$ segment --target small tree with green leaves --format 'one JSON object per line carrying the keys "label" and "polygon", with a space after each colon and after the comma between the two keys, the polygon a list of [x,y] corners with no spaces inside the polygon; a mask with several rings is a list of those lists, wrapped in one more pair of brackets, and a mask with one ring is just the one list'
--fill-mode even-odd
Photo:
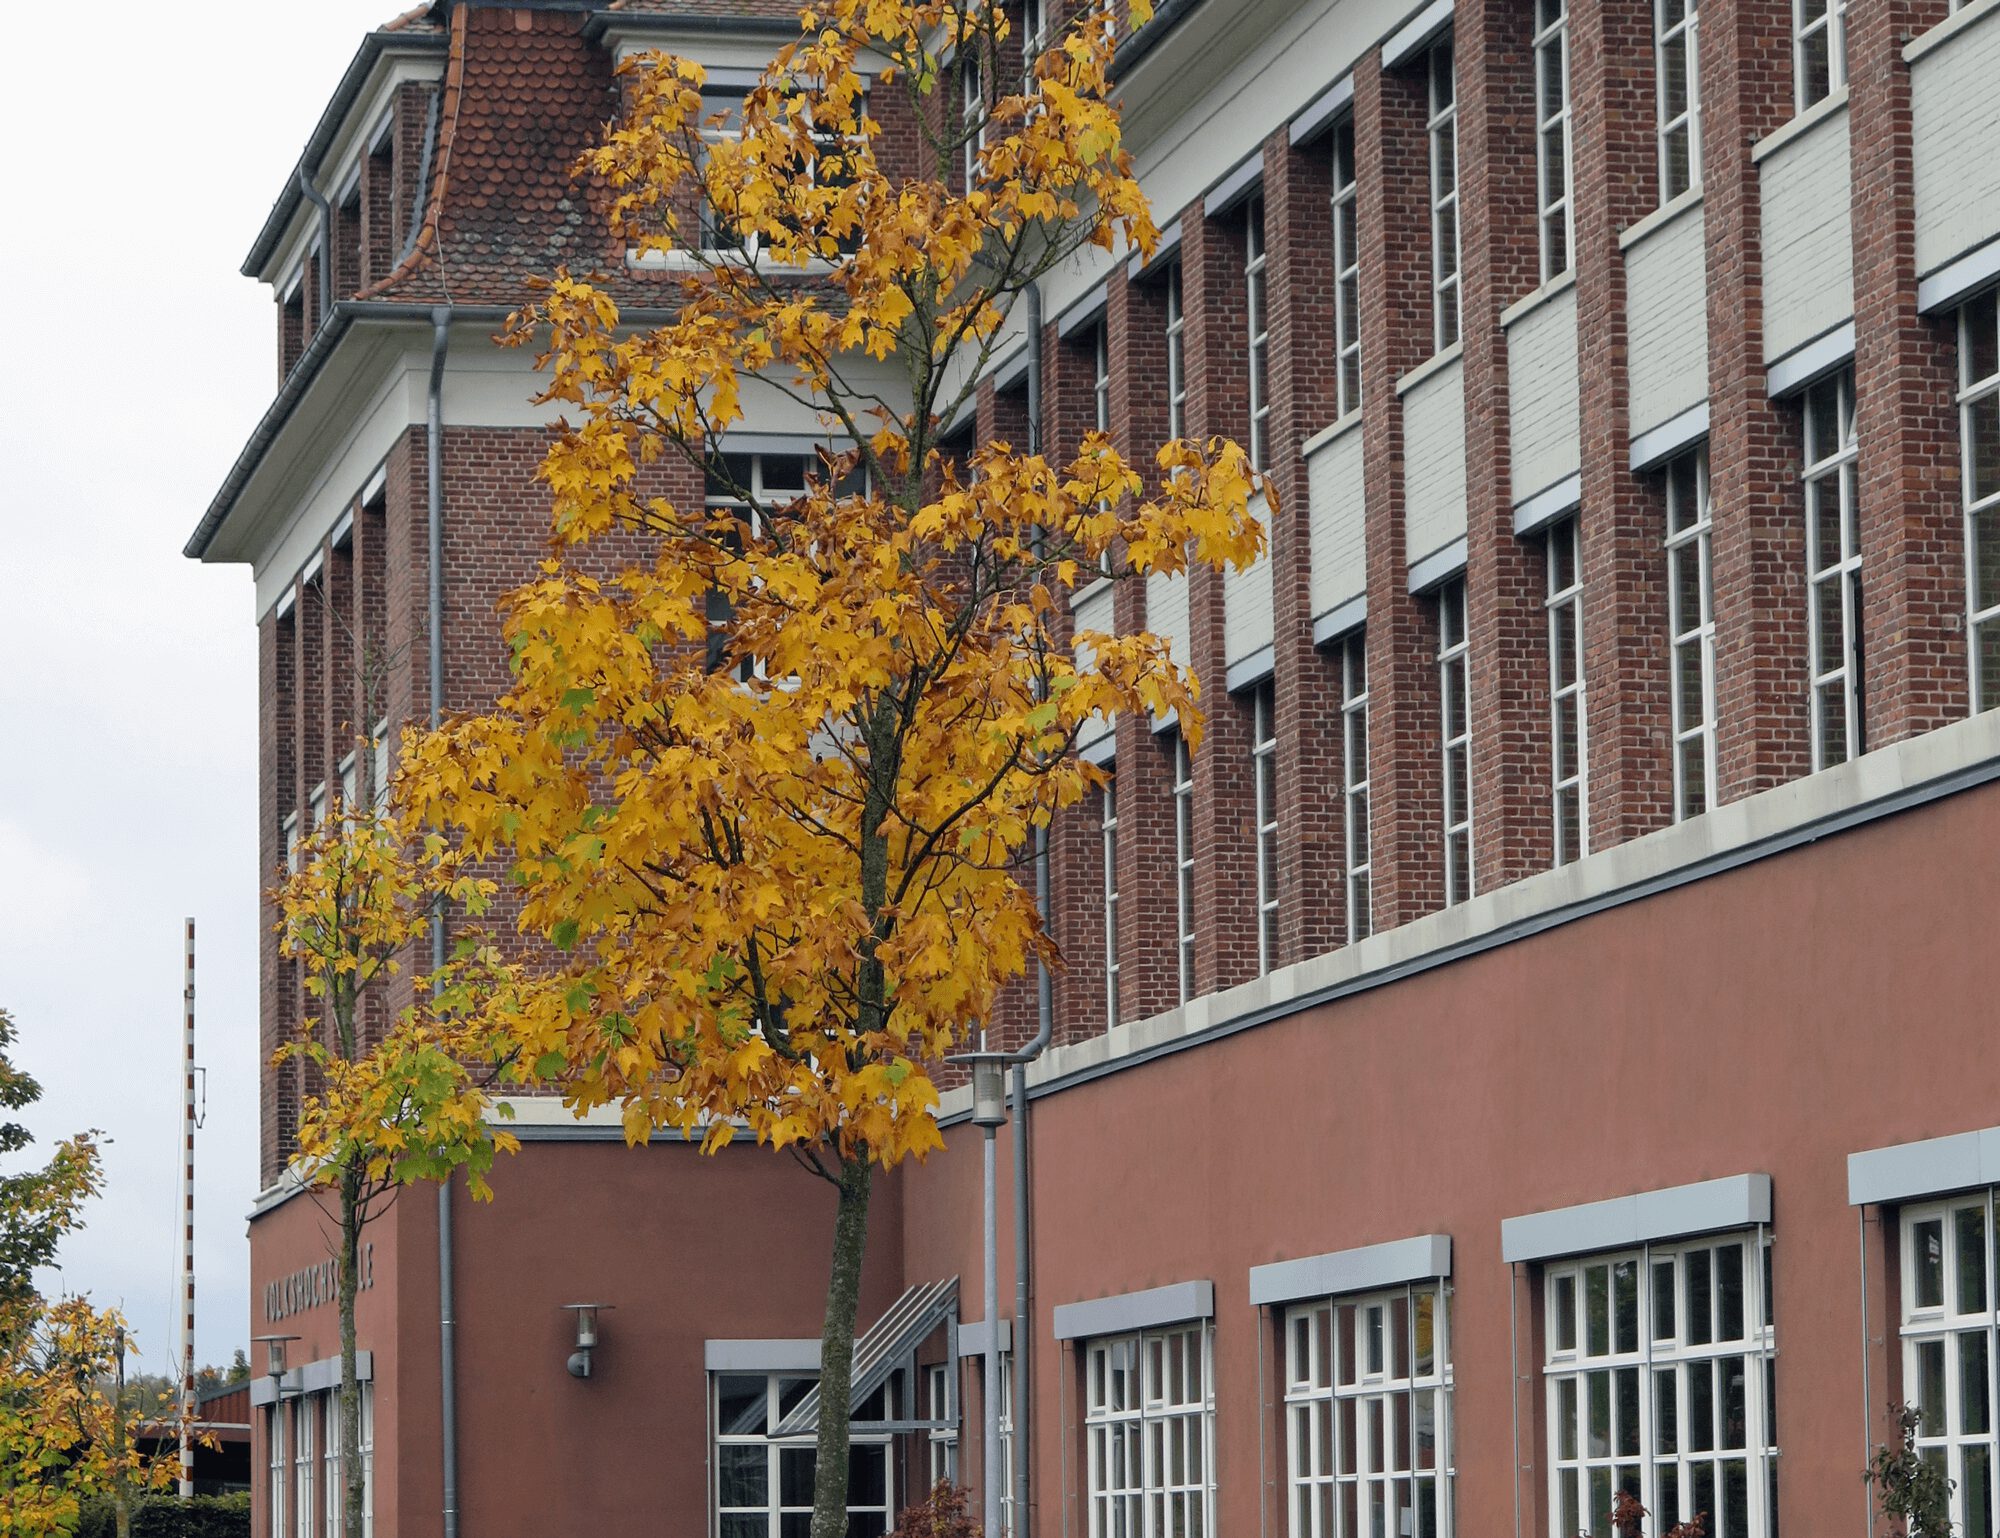
{"label": "small tree with green leaves", "polygon": [[1913,1405],[1890,1405],[1898,1430],[1897,1442],[1877,1448],[1862,1476],[1873,1489],[1880,1512],[1888,1521],[1899,1524],[1904,1538],[1951,1538],[1950,1498],[1954,1487],[1941,1462],[1927,1456],[1916,1446],[1922,1415]]}

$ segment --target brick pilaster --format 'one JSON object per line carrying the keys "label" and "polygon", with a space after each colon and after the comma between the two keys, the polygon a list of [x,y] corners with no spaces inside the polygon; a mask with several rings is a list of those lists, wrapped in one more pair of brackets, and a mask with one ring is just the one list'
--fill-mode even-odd
{"label": "brick pilaster", "polygon": [[1722,0],[1701,12],[1700,52],[1707,259],[1713,574],[1716,641],[1718,802],[1740,798],[1803,774],[1809,767],[1803,524],[1798,485],[1800,430],[1796,412],[1776,405],[1767,397],[1763,337],[1760,187],[1752,146],[1792,115],[1790,8],[1783,0]]}
{"label": "brick pilaster", "polygon": [[1357,199],[1362,230],[1360,265],[1367,571],[1373,929],[1385,929],[1437,909],[1443,900],[1435,619],[1408,590],[1403,491],[1404,431],[1396,380],[1431,352],[1425,79],[1420,65],[1384,74],[1371,50],[1355,68]]}
{"label": "brick pilaster", "polygon": [[1277,742],[1279,926],[1274,964],[1293,962],[1331,949],[1346,935],[1339,667],[1312,645],[1310,500],[1302,445],[1336,416],[1336,366],[1330,148],[1324,140],[1296,149],[1281,132],[1265,145],[1266,222],[1270,237],[1267,270],[1271,328],[1270,478],[1278,509],[1270,525],[1274,632],[1274,671]]}
{"label": "brick pilaster", "polygon": [[[294,724],[296,667],[295,616],[279,619],[274,611],[263,618],[258,627],[259,712],[259,779],[256,882],[260,894],[266,893],[285,859],[282,819],[297,807],[296,733]],[[259,903],[259,1063],[259,1184],[268,1186],[280,1174],[295,1131],[297,1109],[292,1075],[269,1068],[271,1055],[291,1036],[295,1003],[291,964],[280,956],[276,905],[263,895]]]}
{"label": "brick pilaster", "polygon": [[1583,586],[1590,846],[1604,849],[1667,823],[1672,813],[1664,501],[1658,481],[1631,475],[1626,273],[1617,235],[1659,204],[1650,0],[1578,0],[1571,8],[1572,131],[1576,240]]}
{"label": "brick pilaster", "polygon": [[1548,866],[1552,858],[1547,652],[1542,620],[1543,571],[1534,546],[1515,537],[1513,523],[1507,339],[1499,318],[1506,306],[1534,290],[1540,278],[1536,220],[1535,80],[1529,7],[1514,0],[1469,0],[1454,11],[1463,272],[1463,377],[1467,474],[1467,615],[1470,646],[1473,866],[1479,890],[1490,890]]}
{"label": "brick pilaster", "polygon": [[1911,76],[1901,45],[1947,15],[1945,0],[1884,0],[1849,9],[1848,36],[1858,474],[1858,530],[1861,548],[1863,715],[1867,748],[1941,727],[1965,710],[1964,566],[1953,317],[1917,313]]}

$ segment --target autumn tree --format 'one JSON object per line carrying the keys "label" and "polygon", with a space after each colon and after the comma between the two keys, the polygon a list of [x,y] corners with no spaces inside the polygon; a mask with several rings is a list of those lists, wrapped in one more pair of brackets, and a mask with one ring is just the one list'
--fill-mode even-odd
{"label": "autumn tree", "polygon": [[[815,8],[721,127],[696,62],[655,54],[626,65],[626,110],[578,172],[607,190],[614,241],[677,274],[671,321],[631,333],[605,286],[563,271],[513,329],[546,345],[547,394],[569,417],[540,470],[553,499],[551,558],[504,606],[512,679],[495,709],[449,723],[404,760],[412,807],[474,859],[505,861],[519,887],[521,930],[549,955],[495,1013],[531,1068],[579,1110],[619,1103],[629,1141],[668,1127],[719,1150],[741,1132],[788,1153],[834,1188],[835,1232],[823,1335],[812,1538],[844,1535],[854,1325],[874,1170],[940,1147],[934,1067],[990,1018],[998,988],[1037,958],[1059,962],[1023,876],[1032,836],[1104,778],[1074,751],[1082,729],[1117,712],[1176,713],[1191,745],[1202,733],[1196,685],[1155,634],[1069,633],[1067,593],[1086,582],[1248,563],[1261,549],[1246,455],[1229,442],[1166,444],[1148,472],[1094,432],[1065,460],[997,441],[954,452],[981,374],[1033,286],[1089,248],[1151,250],[1157,233],[1123,145],[1108,78],[1114,38],[1107,8],[1085,7],[1011,91],[1000,62],[1021,57],[1002,8],[985,0],[837,0]],[[715,450],[757,390],[809,407],[842,451],[824,453],[802,496],[767,498]],[[680,463],[728,495],[727,508],[654,494],[653,466]],[[890,117],[909,130],[893,156],[882,148]],[[616,553],[638,543],[645,556],[615,576]]]}
{"label": "autumn tree", "polygon": [[[44,1298],[35,1284],[35,1270],[53,1264],[60,1241],[80,1226],[83,1206],[100,1189],[101,1163],[93,1132],[63,1140],[46,1163],[0,1177],[0,1534],[59,1534],[75,1532],[84,1500],[103,1495],[136,1495],[164,1487],[172,1472],[165,1459],[140,1454],[135,1433],[144,1410],[130,1398],[112,1391],[124,1350],[124,1324],[116,1313],[96,1309],[83,1297]],[[40,1100],[40,1085],[10,1060],[17,1029],[8,1013],[0,1009],[0,1111],[20,1112]],[[23,1123],[0,1121],[0,1156],[18,1155],[34,1141]]]}
{"label": "autumn tree", "polygon": [[[438,838],[412,841],[393,812],[336,806],[298,848],[297,867],[276,889],[282,953],[301,964],[304,987],[321,1012],[303,1021],[297,1038],[281,1046],[276,1060],[310,1063],[320,1087],[301,1101],[296,1172],[337,1221],[336,1293],[340,1339],[339,1446],[344,1484],[343,1525],[346,1538],[362,1538],[366,1474],[361,1459],[356,1316],[362,1233],[406,1185],[465,1174],[475,1199],[491,1197],[487,1177],[497,1153],[517,1146],[511,1134],[490,1126],[488,1093],[512,1056],[464,1005],[476,978],[482,999],[493,999],[507,969],[475,935],[463,936],[444,965],[414,979],[411,1004],[389,1023],[386,986],[420,952],[444,901],[478,914],[489,900],[494,883],[470,874]],[[388,1028],[369,1030],[370,1001]]]}

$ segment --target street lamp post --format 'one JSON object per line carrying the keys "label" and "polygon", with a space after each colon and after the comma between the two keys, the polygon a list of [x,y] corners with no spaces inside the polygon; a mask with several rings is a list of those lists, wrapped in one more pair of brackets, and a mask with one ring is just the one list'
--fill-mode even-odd
{"label": "street lamp post", "polygon": [[997,1129],[1008,1121],[1005,1074],[1009,1053],[984,1050],[957,1056],[952,1060],[970,1065],[973,1091],[973,1124],[982,1131],[983,1232],[983,1287],[986,1327],[983,1358],[982,1443],[983,1531],[992,1538],[1001,1538],[1000,1365],[997,1248]]}

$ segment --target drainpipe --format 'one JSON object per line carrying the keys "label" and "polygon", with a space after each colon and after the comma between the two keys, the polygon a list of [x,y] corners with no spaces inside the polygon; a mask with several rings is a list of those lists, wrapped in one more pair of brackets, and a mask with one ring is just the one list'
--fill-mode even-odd
{"label": "drainpipe", "polygon": [[[427,550],[428,572],[427,616],[429,719],[433,729],[441,723],[444,683],[443,632],[442,385],[453,309],[442,304],[431,311],[434,330],[427,402]],[[459,1523],[456,1395],[455,1390],[455,1291],[452,1234],[451,1186],[448,1178],[438,1185],[438,1236],[441,1394],[441,1446],[444,1538],[457,1538]],[[439,972],[445,963],[445,913],[441,900],[432,908],[432,969]]]}
{"label": "drainpipe", "polygon": [[316,189],[311,176],[301,164],[298,174],[298,183],[302,194],[318,211],[320,256],[319,254],[314,330],[323,325],[331,309],[333,250],[331,203]]}
{"label": "drainpipe", "polygon": [[[1011,1083],[1014,1169],[1013,1193],[1015,1284],[1012,1397],[1014,1450],[1013,1481],[1014,1538],[1029,1538],[1029,1494],[1030,1350],[1031,1346],[1028,1184],[1029,1174],[1029,1125],[1026,1064],[1039,1056],[1051,1041],[1053,1021],[1052,977],[1046,962],[1038,963],[1037,988],[1038,1033],[1012,1059]],[[1027,287],[1028,361],[1027,384],[1028,443],[1030,455],[1042,451],[1042,298],[1037,281]],[[1037,913],[1045,930],[1051,915],[1050,853],[1047,827],[1037,827],[1033,840]],[[1039,530],[1035,540],[1037,556],[1042,552]]]}

